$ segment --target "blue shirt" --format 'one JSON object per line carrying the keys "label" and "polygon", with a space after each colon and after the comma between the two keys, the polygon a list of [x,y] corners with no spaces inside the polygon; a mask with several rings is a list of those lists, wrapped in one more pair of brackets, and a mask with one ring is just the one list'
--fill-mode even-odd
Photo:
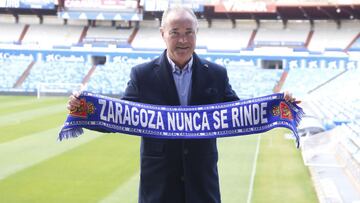
{"label": "blue shirt", "polygon": [[192,75],[192,71],[193,57],[191,57],[190,61],[185,65],[183,69],[181,69],[167,56],[169,62],[172,68],[172,72],[177,91],[177,92],[179,99],[181,105],[184,106],[188,105],[190,99],[191,91]]}

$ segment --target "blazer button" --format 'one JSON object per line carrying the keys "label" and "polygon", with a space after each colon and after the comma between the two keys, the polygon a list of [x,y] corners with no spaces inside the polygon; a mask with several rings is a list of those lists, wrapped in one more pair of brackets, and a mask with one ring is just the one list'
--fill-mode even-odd
{"label": "blazer button", "polygon": [[183,154],[186,155],[189,153],[188,149],[183,149]]}

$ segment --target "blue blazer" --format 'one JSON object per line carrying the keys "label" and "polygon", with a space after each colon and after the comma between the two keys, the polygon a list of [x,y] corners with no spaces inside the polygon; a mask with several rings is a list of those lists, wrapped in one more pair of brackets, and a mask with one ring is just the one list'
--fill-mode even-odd
{"label": "blue blazer", "polygon": [[[189,140],[181,139],[166,139],[142,138],[140,150],[141,154],[141,166],[139,196],[139,203],[220,203],[219,179],[217,167],[218,155],[216,139],[193,139]],[[175,84],[173,78],[170,65],[166,56],[166,49],[161,56],[147,63],[136,66],[132,69],[129,81],[123,99],[151,104],[166,105],[180,105]],[[194,53],[193,56],[191,96],[189,105],[195,105],[217,103],[238,100],[237,94],[233,91],[228,81],[227,73],[225,68],[205,60],[201,59]]]}

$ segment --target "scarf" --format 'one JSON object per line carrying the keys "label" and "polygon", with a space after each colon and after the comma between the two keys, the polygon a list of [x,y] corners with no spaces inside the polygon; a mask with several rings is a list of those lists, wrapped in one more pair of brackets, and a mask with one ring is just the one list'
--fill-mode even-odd
{"label": "scarf", "polygon": [[164,106],[147,104],[117,99],[84,91],[79,97],[81,106],[70,112],[59,134],[59,141],[63,140],[64,138],[77,137],[83,133],[83,128],[96,131],[103,132],[122,133],[146,137],[172,139],[192,139],[215,138],[248,135],[265,132],[278,127],[284,127],[291,130],[296,139],[297,148],[301,142],[296,129],[300,121],[304,111],[294,103],[291,103],[284,100],[284,94],[279,93],[255,98],[237,101],[204,105],[190,106]]}

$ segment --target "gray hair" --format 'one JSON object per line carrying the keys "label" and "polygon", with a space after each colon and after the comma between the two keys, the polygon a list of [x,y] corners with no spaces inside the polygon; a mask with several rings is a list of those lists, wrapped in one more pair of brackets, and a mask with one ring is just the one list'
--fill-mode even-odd
{"label": "gray hair", "polygon": [[191,8],[179,5],[178,5],[174,7],[170,7],[163,12],[161,23],[161,27],[164,27],[167,20],[168,13],[169,14],[173,12],[180,12],[184,11],[188,13],[193,17],[196,28],[198,27],[198,22],[197,18],[195,14]]}

